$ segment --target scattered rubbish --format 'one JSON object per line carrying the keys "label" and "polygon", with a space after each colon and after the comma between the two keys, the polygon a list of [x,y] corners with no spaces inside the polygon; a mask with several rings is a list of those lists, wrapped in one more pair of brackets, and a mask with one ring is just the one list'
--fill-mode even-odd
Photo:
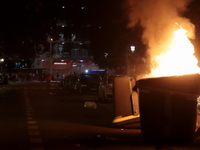
{"label": "scattered rubbish", "polygon": [[97,104],[94,102],[87,101],[84,103],[84,107],[87,108],[92,109],[96,109],[97,108]]}

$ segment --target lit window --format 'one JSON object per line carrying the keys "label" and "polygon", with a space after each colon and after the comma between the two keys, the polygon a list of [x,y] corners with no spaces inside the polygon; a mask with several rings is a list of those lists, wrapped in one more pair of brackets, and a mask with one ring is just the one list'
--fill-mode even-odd
{"label": "lit window", "polygon": [[67,65],[67,63],[58,62],[54,62],[54,65]]}

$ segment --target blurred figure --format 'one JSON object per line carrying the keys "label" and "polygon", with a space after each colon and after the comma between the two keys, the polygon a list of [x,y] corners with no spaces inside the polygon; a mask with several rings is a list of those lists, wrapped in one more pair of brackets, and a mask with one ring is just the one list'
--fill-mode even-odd
{"label": "blurred figure", "polygon": [[50,83],[51,79],[51,75],[49,74],[47,77],[47,82]]}

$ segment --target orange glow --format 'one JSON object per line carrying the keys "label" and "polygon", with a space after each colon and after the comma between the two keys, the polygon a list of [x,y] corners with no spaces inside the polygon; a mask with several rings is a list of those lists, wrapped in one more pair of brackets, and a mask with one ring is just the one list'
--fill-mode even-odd
{"label": "orange glow", "polygon": [[200,68],[197,65],[198,61],[193,54],[194,54],[194,47],[190,41],[187,37],[186,32],[188,32],[181,27],[178,30],[174,31],[174,38],[173,38],[168,46],[163,53],[158,56],[157,55],[154,59],[154,67],[156,64],[156,67],[152,68],[151,72],[152,73],[146,77],[155,77],[166,76],[181,75],[188,74],[199,73],[200,72]]}

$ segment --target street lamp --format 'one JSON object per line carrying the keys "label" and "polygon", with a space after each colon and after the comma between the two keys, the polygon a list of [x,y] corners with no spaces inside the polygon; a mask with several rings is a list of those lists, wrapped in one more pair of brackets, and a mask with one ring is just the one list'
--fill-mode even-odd
{"label": "street lamp", "polygon": [[52,46],[53,38],[50,38],[50,74],[52,74]]}
{"label": "street lamp", "polygon": [[[1,58],[0,61],[0,63],[3,63],[4,62],[4,58]],[[1,68],[1,73],[2,71],[2,65],[0,66]]]}
{"label": "street lamp", "polygon": [[135,50],[135,46],[130,46],[132,54]]}
{"label": "street lamp", "polygon": [[52,56],[52,46],[53,38],[51,38],[50,41],[50,59]]}
{"label": "street lamp", "polygon": [[[126,54],[126,63],[127,67],[126,65],[127,69],[127,75],[130,76],[131,74],[131,60],[130,56],[131,56],[133,52],[134,54],[135,48],[135,46],[130,46],[130,50],[129,48]],[[131,52],[130,53],[130,51],[131,51]]]}

